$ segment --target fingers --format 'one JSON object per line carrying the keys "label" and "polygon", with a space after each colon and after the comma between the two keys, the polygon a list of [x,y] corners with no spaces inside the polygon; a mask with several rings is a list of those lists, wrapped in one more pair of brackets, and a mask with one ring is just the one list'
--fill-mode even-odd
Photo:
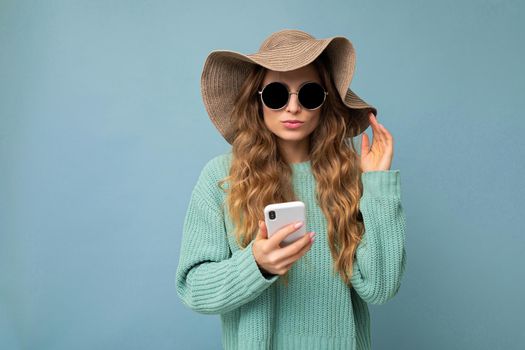
{"label": "fingers", "polygon": [[385,137],[385,140],[388,142],[392,142],[393,140],[391,133],[383,126],[385,125],[379,124],[382,131]]}
{"label": "fingers", "polygon": [[274,252],[267,253],[266,259],[268,266],[272,266],[267,271],[279,271],[280,276],[285,273],[290,269],[294,262],[304,255],[310,248],[314,242],[310,238],[310,232],[299,239],[293,243],[283,248],[279,248],[272,251]]}
{"label": "fingers", "polygon": [[293,262],[277,270],[276,274],[281,275],[281,276],[287,273],[290,268],[292,267],[293,263]]}
{"label": "fingers", "polygon": [[364,155],[368,153],[369,149],[369,140],[368,136],[364,131],[362,134],[361,151],[361,155]]}
{"label": "fingers", "polygon": [[379,125],[381,124],[377,121],[377,117],[372,113],[371,114],[370,112],[369,117],[370,124],[374,131],[375,130],[379,130]]}
{"label": "fingers", "polygon": [[373,143],[382,143],[384,135],[379,123],[373,113],[370,113],[370,114],[369,118],[373,133]]}
{"label": "fingers", "polygon": [[272,236],[269,240],[269,242],[271,242],[272,247],[276,248],[280,248],[280,242],[290,234],[294,232],[302,226],[304,225],[304,222],[295,222],[297,223],[292,223],[284,227],[279,230],[274,234]]}
{"label": "fingers", "polygon": [[391,135],[388,131],[382,124],[377,121],[377,119],[373,113],[370,113],[370,125],[372,126],[373,134],[373,143],[375,143],[379,146],[388,146],[392,139]]}
{"label": "fingers", "polygon": [[307,252],[308,252],[311,247],[313,243],[313,241],[311,241],[308,237],[307,243],[304,245],[300,245],[299,247],[300,249],[296,253],[289,257],[284,260],[283,259],[283,264],[288,266],[289,265],[291,266],[294,262],[301,258]]}
{"label": "fingers", "polygon": [[285,258],[289,256],[292,256],[298,253],[305,247],[309,245],[311,240],[310,237],[310,233],[306,233],[305,235],[296,241],[289,245],[285,247],[281,248],[279,252],[281,256]]}
{"label": "fingers", "polygon": [[393,142],[393,138],[391,134],[383,124],[377,122],[377,119],[374,117],[375,120],[378,126],[378,127],[380,134],[380,141],[386,146],[390,146],[390,142],[391,144]]}

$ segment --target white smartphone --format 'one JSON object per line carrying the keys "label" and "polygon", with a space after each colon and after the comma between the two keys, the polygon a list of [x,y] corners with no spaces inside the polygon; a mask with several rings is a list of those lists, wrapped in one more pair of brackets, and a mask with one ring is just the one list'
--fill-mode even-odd
{"label": "white smartphone", "polygon": [[264,214],[268,235],[268,239],[280,229],[292,223],[299,221],[303,221],[305,223],[299,229],[285,237],[281,242],[281,247],[289,245],[306,234],[306,223],[305,204],[301,201],[292,201],[290,202],[278,203],[267,205],[264,209]]}

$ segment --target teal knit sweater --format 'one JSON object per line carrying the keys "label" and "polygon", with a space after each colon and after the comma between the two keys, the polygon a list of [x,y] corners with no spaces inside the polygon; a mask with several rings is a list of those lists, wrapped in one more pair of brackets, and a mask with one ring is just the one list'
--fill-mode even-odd
{"label": "teal knit sweater", "polygon": [[199,313],[220,315],[222,328],[222,345],[224,349],[270,349],[301,350],[316,349],[371,349],[369,310],[366,304],[383,304],[395,296],[399,289],[406,263],[405,240],[405,217],[400,198],[400,170],[366,172],[362,174],[363,194],[359,202],[365,228],[363,239],[357,248],[350,288],[333,269],[327,238],[327,221],[315,199],[315,179],[311,171],[310,162],[292,163],[294,191],[306,206],[306,230],[316,232],[316,239],[308,252],[293,264],[289,272],[288,287],[278,280],[280,275],[268,277],[263,276],[254,258],[252,249],[253,241],[244,249],[240,249],[231,233],[234,227],[225,208],[225,194],[215,183],[228,175],[232,154],[228,152],[214,157],[204,167],[192,192],[183,227],[179,262],[176,273],[176,290],[184,305]]}

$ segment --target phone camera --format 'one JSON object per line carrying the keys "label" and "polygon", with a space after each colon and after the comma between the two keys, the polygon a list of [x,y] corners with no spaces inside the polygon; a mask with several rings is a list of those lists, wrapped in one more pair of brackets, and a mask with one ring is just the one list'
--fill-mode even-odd
{"label": "phone camera", "polygon": [[269,217],[271,220],[275,219],[276,215],[275,216],[275,211],[271,210],[273,211],[269,211]]}

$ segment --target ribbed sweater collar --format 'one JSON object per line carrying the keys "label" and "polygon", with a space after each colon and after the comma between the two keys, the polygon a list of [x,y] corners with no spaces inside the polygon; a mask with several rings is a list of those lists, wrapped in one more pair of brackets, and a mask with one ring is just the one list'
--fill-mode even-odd
{"label": "ribbed sweater collar", "polygon": [[310,174],[311,172],[311,162],[312,161],[308,160],[307,161],[295,163],[289,163],[290,166],[295,174]]}

